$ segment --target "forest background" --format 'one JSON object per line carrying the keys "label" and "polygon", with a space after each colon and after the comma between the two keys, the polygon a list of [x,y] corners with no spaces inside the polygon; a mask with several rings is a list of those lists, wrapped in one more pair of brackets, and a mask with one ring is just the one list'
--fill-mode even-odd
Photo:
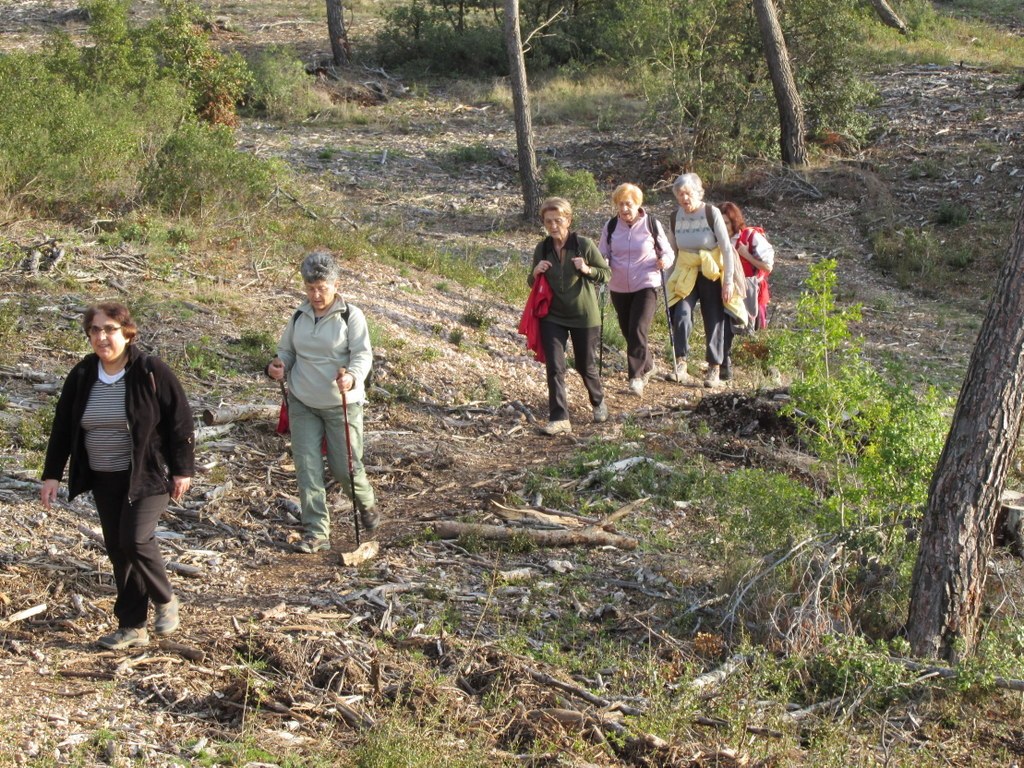
{"label": "forest background", "polygon": [[[778,121],[751,6],[730,0],[520,6],[543,189],[572,199],[581,233],[597,236],[615,184],[629,180],[645,188],[648,208],[667,220],[674,174],[701,172],[712,201],[735,199],[780,249],[771,327],[737,345],[738,381],[721,396],[658,382],[641,402],[625,394],[621,338],[609,316],[603,339],[612,421],[551,442],[534,434],[547,405],[543,376],[514,333],[538,226],[522,220],[500,7],[468,3],[354,3],[345,14],[352,63],[333,65],[322,2],[11,2],[0,5],[0,282],[0,603],[4,765],[1016,765],[1023,755],[1019,558],[999,549],[990,562],[983,637],[975,654],[955,668],[910,659],[903,629],[920,517],[956,394],[1019,208],[1024,105],[1024,15],[1017,2],[893,2],[908,34],[883,27],[869,3],[796,1],[777,4],[806,113],[811,164],[795,172],[778,164]],[[88,348],[76,319],[91,300],[121,297],[138,314],[144,342],[180,372],[198,413],[252,405],[265,415],[204,435],[194,498],[170,512],[162,538],[186,606],[180,642],[123,656],[97,652],[92,641],[109,626],[112,584],[87,500],[42,513],[36,481],[60,378]],[[379,558],[345,569],[337,554],[354,546],[339,502],[333,553],[310,558],[290,553],[296,490],[285,441],[272,432],[277,393],[259,374],[300,295],[296,263],[312,247],[331,248],[344,260],[343,293],[368,311],[376,354],[366,453],[388,517]],[[587,408],[577,380],[569,393],[579,414]],[[571,535],[553,548],[544,537],[554,531]],[[1023,486],[1018,459],[1009,485]]]}

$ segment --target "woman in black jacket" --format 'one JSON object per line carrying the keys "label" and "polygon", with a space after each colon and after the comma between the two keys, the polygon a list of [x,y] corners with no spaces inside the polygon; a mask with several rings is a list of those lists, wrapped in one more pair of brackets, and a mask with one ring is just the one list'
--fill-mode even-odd
{"label": "woman in black jacket", "polygon": [[86,310],[82,323],[93,350],[68,373],[58,401],[44,465],[41,501],[47,509],[56,499],[61,478],[68,463],[68,500],[83,492],[92,490],[117,588],[114,610],[119,628],[99,639],[100,646],[116,650],[148,644],[146,627],[149,603],[155,604],[155,634],[168,636],[179,627],[178,607],[155,536],[155,528],[171,497],[177,500],[188,490],[194,470],[194,435],[192,414],[183,388],[168,366],[133,345],[138,330],[127,308],[118,302],[100,303]]}

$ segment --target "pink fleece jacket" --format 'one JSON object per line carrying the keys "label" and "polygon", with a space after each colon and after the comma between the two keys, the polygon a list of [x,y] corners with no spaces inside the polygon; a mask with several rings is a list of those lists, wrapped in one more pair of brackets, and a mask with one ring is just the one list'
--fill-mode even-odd
{"label": "pink fleece jacket", "polygon": [[[609,244],[607,231],[608,221],[603,227],[598,245],[601,252],[606,258],[611,268],[610,290],[619,293],[631,293],[647,288],[659,288],[662,283],[662,274],[657,267],[658,253],[648,227],[647,214],[642,207],[631,226],[618,219]],[[664,227],[658,221],[657,230],[664,269],[670,271],[674,263],[674,252],[667,238]]]}

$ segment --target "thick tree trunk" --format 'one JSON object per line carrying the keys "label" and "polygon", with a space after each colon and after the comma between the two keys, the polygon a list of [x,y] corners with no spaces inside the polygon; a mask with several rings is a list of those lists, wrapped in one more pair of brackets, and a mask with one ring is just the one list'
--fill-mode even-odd
{"label": "thick tree trunk", "polygon": [[350,51],[344,19],[342,0],[326,0],[326,4],[329,34],[331,45],[333,61],[336,66],[343,66],[348,64],[350,60]]}
{"label": "thick tree trunk", "polygon": [[895,12],[886,0],[870,0],[871,4],[884,24],[898,30],[901,34],[905,35],[909,34],[909,30],[904,22]]}
{"label": "thick tree trunk", "polygon": [[993,547],[993,534],[1000,506],[1000,498],[1019,434],[1024,410],[1024,290],[1024,207],[1023,199],[1011,245],[972,355],[965,383],[962,387],[949,434],[933,478],[922,529],[920,550],[913,574],[907,629],[912,651],[919,656],[938,657],[955,664],[960,654],[971,656],[977,645],[988,561]]}
{"label": "thick tree trunk", "polygon": [[534,149],[527,80],[519,22],[519,9],[518,0],[505,0],[504,38],[509,62],[517,139],[518,163],[524,202],[523,220],[532,220],[537,216],[540,203],[537,165]]}
{"label": "thick tree trunk", "polygon": [[762,42],[780,117],[780,146],[783,163],[789,167],[807,165],[807,156],[802,101],[796,85],[774,0],[754,0],[753,4],[757,16]]}

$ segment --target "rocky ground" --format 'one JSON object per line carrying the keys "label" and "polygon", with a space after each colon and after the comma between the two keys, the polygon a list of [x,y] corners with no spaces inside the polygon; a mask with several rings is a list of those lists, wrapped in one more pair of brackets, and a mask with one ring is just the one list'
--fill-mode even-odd
{"label": "rocky ground", "polygon": [[[28,457],[5,445],[0,482],[0,674],[6,703],[0,722],[6,745],[0,764],[179,764],[197,760],[209,744],[241,740],[254,731],[281,752],[353,744],[400,701],[421,712],[444,702],[446,716],[493,734],[494,761],[538,743],[565,744],[595,723],[558,720],[567,693],[545,675],[598,692],[599,717],[630,725],[630,682],[610,670],[543,667],[499,642],[518,633],[534,651],[553,641],[548,630],[569,619],[612,628],[623,643],[650,643],[684,670],[717,667],[720,652],[672,637],[683,616],[692,636],[713,622],[720,563],[708,554],[719,521],[685,499],[666,509],[607,500],[584,476],[543,483],[537,477],[584,447],[614,442],[641,458],[651,442],[724,466],[792,466],[791,428],[778,415],[777,385],[748,356],[731,388],[713,395],[655,379],[642,400],[627,394],[621,355],[608,351],[606,377],[612,419],[593,426],[582,385],[570,376],[574,434],[544,439],[535,428],[547,416],[543,368],[528,358],[516,330],[519,308],[479,291],[366,254],[345,266],[341,292],[363,309],[383,333],[367,421],[366,463],[382,503],[381,555],[356,569],[341,566],[340,553],[355,548],[347,503],[337,503],[331,553],[293,554],[288,540],[297,530],[294,478],[286,441],[267,419],[239,423],[199,445],[200,474],[186,501],[168,513],[160,538],[183,603],[183,627],[171,643],[126,653],[99,652],[93,641],[109,628],[113,588],[94,513],[86,499],[43,511]],[[879,77],[881,133],[870,147],[812,170],[802,181],[767,167],[744,188],[711,189],[711,199],[735,198],[778,246],[772,326],[787,325],[809,265],[826,256],[839,258],[842,301],[863,303],[868,354],[907,361],[921,379],[951,387],[963,373],[985,300],[987,281],[971,274],[942,296],[903,291],[871,267],[867,220],[876,215],[910,227],[927,221],[940,201],[954,197],[991,225],[989,271],[1004,248],[1017,198],[1024,109],[1012,78],[960,67],[914,67]],[[238,134],[244,148],[282,158],[307,175],[311,200],[333,199],[339,226],[386,225],[416,241],[487,254],[485,267],[498,273],[526,260],[541,230],[518,226],[515,167],[505,161],[515,141],[508,115],[440,93],[389,101],[369,127],[291,126],[246,120]],[[81,307],[97,295],[159,295],[162,286],[196,297],[189,319],[153,311],[141,337],[152,350],[177,360],[196,335],[236,342],[246,330],[277,333],[301,298],[294,271],[260,266],[222,281],[223,306],[212,301],[202,266],[167,276],[138,253],[112,252],[84,232],[50,280],[33,277],[13,262],[0,274],[6,301],[20,301],[17,343],[0,374],[4,422],[29,430],[82,349],[73,327]],[[490,547],[474,540],[442,541],[427,532],[449,521],[504,525],[523,507],[558,515],[563,527],[627,535],[639,547]],[[591,167],[605,186],[628,179],[656,188],[659,177],[622,158],[630,138],[576,128],[541,128],[538,147],[569,167]],[[640,734],[627,751],[595,747],[575,753],[596,764],[741,765],[745,751],[720,751],[714,738],[662,746]],[[237,403],[276,404],[277,392],[253,364],[248,374],[183,376],[197,411]],[[75,24],[74,3],[16,3],[6,10],[14,44],[31,46],[39,24]],[[231,34],[254,39],[279,31],[309,42],[314,28],[283,25],[236,8]],[[496,149],[492,163],[451,172],[439,160],[446,150],[482,142]],[[3,235],[22,246],[47,233],[38,222],[7,221]],[[579,230],[594,235],[608,211],[583,210]],[[967,751],[948,756],[952,765],[975,764]],[[906,170],[926,161],[938,169],[916,175]],[[489,321],[476,329],[465,318],[483,313]],[[1024,739],[999,746],[1024,755]],[[518,706],[494,709],[496,695]],[[611,503],[621,515],[593,512]],[[983,134],[991,152],[976,149]]]}

